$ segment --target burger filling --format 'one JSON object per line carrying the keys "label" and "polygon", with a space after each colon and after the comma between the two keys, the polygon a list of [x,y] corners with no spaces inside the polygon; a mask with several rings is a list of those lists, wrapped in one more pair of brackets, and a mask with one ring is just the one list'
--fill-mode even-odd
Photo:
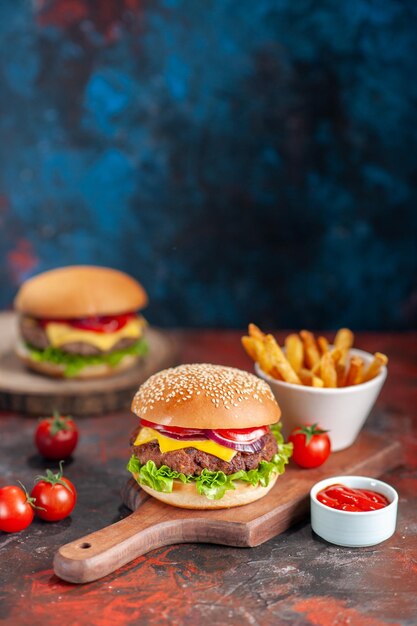
{"label": "burger filling", "polygon": [[137,481],[158,491],[172,492],[174,479],[184,483],[195,482],[197,491],[210,499],[221,499],[228,489],[235,489],[235,483],[241,481],[266,487],[274,475],[283,473],[292,451],[292,444],[284,444],[279,424],[269,427],[231,431],[188,430],[179,428],[169,429],[142,420],[140,425],[133,433],[131,438],[132,454],[128,467]]}
{"label": "burger filling", "polygon": [[104,364],[112,366],[117,366],[125,356],[132,355],[140,356],[147,352],[147,344],[143,337],[145,322],[143,318],[135,313],[129,313],[124,315],[62,320],[36,319],[24,315],[20,320],[20,332],[32,359],[36,361],[45,361],[64,366],[64,375],[68,377],[77,375],[84,367]]}

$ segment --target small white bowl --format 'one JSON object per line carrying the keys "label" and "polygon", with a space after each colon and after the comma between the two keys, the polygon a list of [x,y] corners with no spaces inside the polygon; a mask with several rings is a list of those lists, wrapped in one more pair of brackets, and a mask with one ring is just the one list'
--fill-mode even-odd
{"label": "small white bowl", "polygon": [[[364,424],[379,394],[387,375],[387,369],[384,365],[379,374],[370,381],[358,385],[340,388],[318,388],[288,383],[276,380],[267,374],[255,362],[255,373],[269,384],[281,408],[282,414],[283,435],[287,438],[293,429],[308,423],[312,424],[317,422],[321,428],[328,430],[331,443],[332,451],[342,450],[353,444]],[[349,354],[360,356],[364,361],[366,366],[374,359],[372,354],[356,349],[352,349]]]}
{"label": "small white bowl", "polygon": [[[315,484],[310,491],[311,515],[311,525],[314,532],[327,541],[334,544],[347,547],[363,547],[375,545],[384,541],[395,533],[398,503],[398,494],[391,486],[386,483],[376,479],[360,476],[337,476],[325,479]],[[319,502],[316,497],[318,492],[336,483],[342,484],[348,487],[373,490],[382,494],[389,500],[390,504],[381,509],[367,512],[350,512],[333,509]]]}

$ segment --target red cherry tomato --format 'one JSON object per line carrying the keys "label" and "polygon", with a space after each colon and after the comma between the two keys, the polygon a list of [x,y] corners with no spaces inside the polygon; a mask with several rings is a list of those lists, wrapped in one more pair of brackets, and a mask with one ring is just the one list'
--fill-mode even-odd
{"label": "red cherry tomato", "polygon": [[0,489],[0,530],[6,532],[18,532],[28,527],[34,519],[34,503],[33,499],[29,497],[27,492],[23,486],[21,488],[15,485],[7,486]]}
{"label": "red cherry tomato", "polygon": [[71,417],[65,417],[54,411],[53,417],[42,419],[37,428],[35,434],[35,443],[41,455],[50,460],[59,460],[68,458],[74,450],[78,441],[78,429],[75,423]]}
{"label": "red cherry tomato", "polygon": [[47,470],[46,476],[39,476],[37,482],[31,492],[31,497],[36,499],[36,512],[39,517],[46,521],[58,521],[63,519],[70,515],[76,503],[76,491],[74,486],[67,478],[63,477],[62,465],[60,463],[60,471],[55,474],[50,470]]}
{"label": "red cherry tomato", "polygon": [[300,467],[307,468],[314,468],[320,466],[326,461],[330,454],[331,448],[331,443],[326,431],[319,428],[317,424],[313,424],[297,428],[290,433],[289,441],[294,445],[292,458]]}

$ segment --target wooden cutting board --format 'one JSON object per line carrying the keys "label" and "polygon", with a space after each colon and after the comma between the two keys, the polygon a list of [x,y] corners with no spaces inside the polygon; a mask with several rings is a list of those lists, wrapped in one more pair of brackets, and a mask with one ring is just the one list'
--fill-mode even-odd
{"label": "wooden cutting board", "polygon": [[195,542],[213,543],[239,547],[251,547],[259,545],[287,529],[306,515],[309,509],[309,492],[314,483],[326,477],[352,474],[376,477],[399,465],[401,461],[401,444],[363,431],[354,445],[347,449],[333,454],[322,467],[312,470],[302,470],[291,463],[283,476],[279,477],[276,484],[266,497],[251,504],[230,509],[207,511],[184,510],[164,504],[143,492],[133,479],[129,480],[122,492],[123,503],[135,512],[123,520],[63,546],[57,552],[54,559],[54,570],[58,577],[73,583],[87,583],[107,575],[132,560],[156,548],[176,543]]}
{"label": "wooden cutting board", "polygon": [[17,337],[17,326],[15,313],[0,313],[0,409],[39,416],[51,414],[55,409],[64,414],[71,414],[77,416],[98,414],[115,411],[129,407],[133,396],[140,384],[157,371],[176,364],[177,360],[177,347],[172,339],[162,332],[153,328],[148,328],[146,334],[149,345],[149,354],[132,368],[111,377],[86,380],[53,379],[31,371],[24,366],[14,353]]}

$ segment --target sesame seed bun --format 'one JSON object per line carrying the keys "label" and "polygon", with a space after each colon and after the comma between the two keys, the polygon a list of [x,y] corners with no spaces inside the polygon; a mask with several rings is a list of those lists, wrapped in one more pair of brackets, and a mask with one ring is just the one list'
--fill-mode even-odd
{"label": "sesame seed bun", "polygon": [[268,425],[279,422],[281,412],[270,388],[264,381],[245,371],[229,367],[201,363],[184,365],[164,370],[150,377],[140,388],[134,397],[131,408],[136,415],[157,424],[187,428],[210,429],[237,429]]}
{"label": "sesame seed bun", "polygon": [[135,279],[120,271],[108,268],[95,266],[69,266],[42,273],[28,280],[22,285],[15,298],[14,305],[18,312],[37,318],[48,318],[57,319],[80,318],[107,315],[115,315],[138,310],[144,307],[147,303],[147,295],[144,289]]}
{"label": "sesame seed bun", "polygon": [[[141,488],[155,498],[167,504],[181,508],[208,510],[230,508],[245,505],[255,501],[265,496],[272,489],[276,482],[278,475],[276,474],[271,477],[270,484],[266,487],[259,485],[255,487],[248,483],[235,481],[235,490],[228,490],[221,499],[215,500],[210,500],[205,496],[198,493],[195,484],[191,483],[184,484],[178,480],[173,480],[173,489],[171,493],[159,492],[145,485],[140,484]],[[137,481],[137,475],[133,474],[133,475]]]}

